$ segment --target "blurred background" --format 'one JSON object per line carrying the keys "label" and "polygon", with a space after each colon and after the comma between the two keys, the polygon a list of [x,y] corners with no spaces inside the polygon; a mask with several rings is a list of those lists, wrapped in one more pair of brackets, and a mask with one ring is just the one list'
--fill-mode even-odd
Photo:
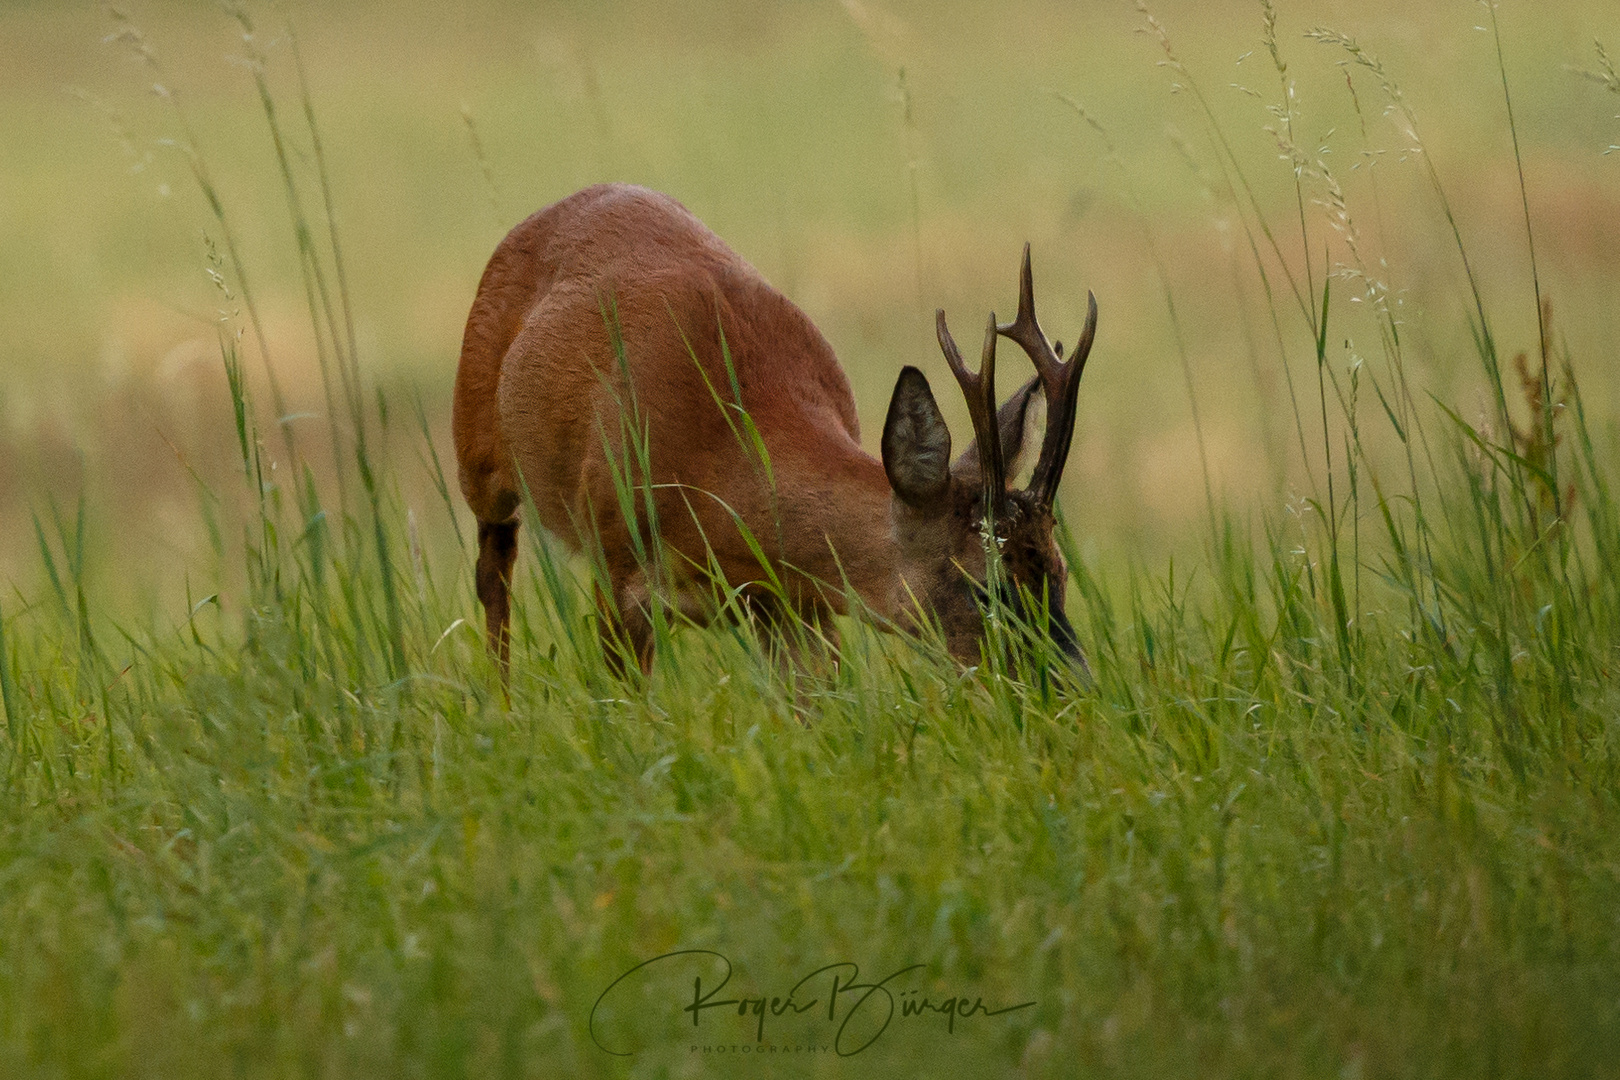
{"label": "blurred background", "polygon": [[[596,180],[630,180],[672,193],[807,312],[831,340],[851,378],[870,450],[900,365],[920,364],[933,378],[962,444],[967,420],[933,340],[932,309],[943,306],[967,340],[991,308],[1011,317],[1021,244],[1031,241],[1041,317],[1050,335],[1072,341],[1093,288],[1101,313],[1062,502],[1086,559],[1107,566],[1198,550],[1211,497],[1244,516],[1296,506],[1326,477],[1316,358],[1306,314],[1334,270],[1326,360],[1347,393],[1350,368],[1362,362],[1360,415],[1374,470],[1398,448],[1369,378],[1390,386],[1389,355],[1364,300],[1369,279],[1388,287],[1411,380],[1473,421],[1485,414],[1464,264],[1429,169],[1442,185],[1504,356],[1537,347],[1524,212],[1489,9],[1469,1],[1301,0],[1278,5],[1273,58],[1261,3],[1162,0],[1147,15],[1128,2],[827,0],[813,3],[297,3],[248,7],[255,38],[217,5],[144,1],[125,5],[7,2],[0,11],[0,579],[27,593],[41,571],[31,516],[84,502],[105,588],[130,599],[173,600],[208,549],[204,489],[239,489],[241,472],[219,341],[244,327],[238,267],[221,257],[229,299],[208,274],[226,239],[195,178],[199,168],[218,192],[290,411],[318,439],[324,407],[289,204],[249,58],[260,55],[296,174],[307,183],[315,169],[287,27],[295,32],[328,167],[365,376],[389,395],[389,466],[430,547],[453,542],[412,404],[448,464],[450,392],[463,322],[486,258],[507,229],[534,210]],[[1597,428],[1612,440],[1620,387],[1612,373],[1620,276],[1620,152],[1620,95],[1603,86],[1598,41],[1620,50],[1620,8],[1608,0],[1502,4],[1498,14],[1543,292],[1551,297],[1557,355],[1568,354]],[[274,431],[255,334],[241,346],[266,431]],[[1345,47],[1305,36],[1319,27],[1352,37],[1383,71],[1355,63]],[[1021,357],[1005,366],[1004,392],[1027,370]]]}

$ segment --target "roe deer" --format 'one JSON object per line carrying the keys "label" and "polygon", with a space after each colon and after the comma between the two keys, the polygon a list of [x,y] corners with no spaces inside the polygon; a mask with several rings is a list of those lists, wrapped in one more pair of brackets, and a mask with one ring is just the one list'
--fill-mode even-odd
{"label": "roe deer", "polygon": [[[993,534],[999,551],[1001,596],[1018,610],[1031,597],[1055,644],[1081,669],[1086,664],[1064,610],[1066,570],[1053,539],[1054,500],[1072,437],[1078,383],[1096,330],[1095,296],[1079,343],[1065,364],[1035,322],[1028,244],[1024,245],[1018,319],[999,327],[991,315],[979,373],[969,373],[938,311],[937,339],[968,401],[977,443],[952,463],[950,433],[922,372],[902,367],[882,430],[882,462],[862,451],[852,391],[831,347],[809,319],[677,201],[644,188],[615,184],[590,187],[530,216],[499,243],[483,275],[466,326],[455,387],[453,422],[460,486],[478,522],[477,595],[485,608],[489,647],[507,672],[509,599],[521,493],[527,488],[542,525],[579,550],[598,544],[613,596],[598,595],[604,647],[626,644],[645,671],[653,654],[652,596],[697,619],[714,614],[703,572],[714,567],[773,619],[781,602],[817,622],[850,606],[846,588],[881,622],[910,631],[935,618],[952,655],[975,664],[984,634],[988,538]],[[1017,342],[1038,372],[997,413],[994,384],[997,334]],[[1028,490],[1010,490],[1037,388],[1049,404],[1045,437]],[[629,521],[620,502],[629,431],[647,455]],[[669,572],[649,575],[650,502]],[[763,552],[780,587],[766,590]],[[764,454],[742,432],[751,421]]]}

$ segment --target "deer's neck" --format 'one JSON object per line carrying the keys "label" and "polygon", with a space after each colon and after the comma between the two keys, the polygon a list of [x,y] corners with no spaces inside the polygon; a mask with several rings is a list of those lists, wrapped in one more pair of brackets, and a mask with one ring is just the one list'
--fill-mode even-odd
{"label": "deer's neck", "polygon": [[847,584],[873,614],[893,620],[900,611],[899,559],[891,517],[891,489],[881,463],[861,450],[853,440],[838,440],[835,445],[816,448],[821,452],[784,464],[777,487],[784,532],[781,545],[784,562],[810,580],[828,587],[821,590],[829,603],[840,613],[848,609],[841,594]]}

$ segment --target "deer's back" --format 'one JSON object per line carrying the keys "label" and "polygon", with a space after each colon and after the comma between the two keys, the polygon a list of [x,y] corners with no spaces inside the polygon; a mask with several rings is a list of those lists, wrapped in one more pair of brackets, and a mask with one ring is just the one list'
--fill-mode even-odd
{"label": "deer's back", "polygon": [[521,488],[515,462],[548,529],[578,542],[588,513],[600,526],[617,505],[608,455],[624,457],[626,420],[634,408],[646,433],[665,536],[678,547],[691,515],[684,506],[722,501],[752,522],[768,515],[759,463],[737,410],[722,408],[740,399],[778,469],[858,451],[858,423],[847,379],[827,342],[806,316],[677,202],[660,194],[628,185],[603,185],[583,190],[527,218],[499,244],[483,275],[465,333],[456,386],[454,428],[462,489],[480,520],[503,521],[515,511]]}

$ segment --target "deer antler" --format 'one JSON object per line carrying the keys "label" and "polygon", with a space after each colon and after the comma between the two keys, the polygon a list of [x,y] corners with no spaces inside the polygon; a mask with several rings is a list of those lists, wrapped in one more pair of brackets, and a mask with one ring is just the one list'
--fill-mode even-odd
{"label": "deer antler", "polygon": [[1030,248],[1026,241],[1023,253],[1018,313],[1014,323],[996,325],[992,316],[993,330],[1017,343],[1030,358],[1041,380],[1048,408],[1047,430],[1029,488],[1048,507],[1053,505],[1072,439],[1079,382],[1095,336],[1097,309],[1096,296],[1088,291],[1089,310],[1084,329],[1066,364],[1061,359],[1061,344],[1055,350],[1039,326],[1034,313]]}
{"label": "deer antler", "polygon": [[994,314],[989,315],[979,374],[969,372],[948,329],[943,308],[936,311],[936,331],[941,349],[966,398],[978,449],[987,512],[997,517],[1004,515],[1006,500],[1005,470],[997,421],[997,407],[994,381],[997,327]]}

